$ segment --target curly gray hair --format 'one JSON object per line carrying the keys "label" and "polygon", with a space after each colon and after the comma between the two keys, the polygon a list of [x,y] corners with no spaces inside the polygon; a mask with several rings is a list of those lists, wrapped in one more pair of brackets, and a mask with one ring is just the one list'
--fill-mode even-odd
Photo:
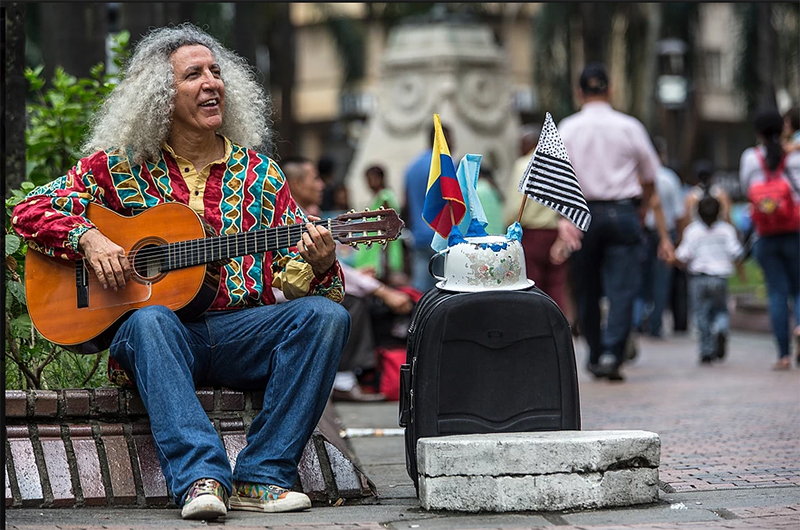
{"label": "curly gray hair", "polygon": [[220,67],[225,89],[225,110],[221,127],[218,132],[238,144],[248,148],[259,149],[267,148],[270,140],[270,101],[253,70],[244,59],[222,46],[217,40],[188,22],[174,27],[158,28],[147,34],[138,44],[123,72],[123,80],[111,92],[92,122],[89,137],[82,149],[86,155],[96,151],[125,146],[132,150],[134,163],[157,159],[161,147],[168,137],[171,126],[176,91],[171,56],[178,48],[188,45],[203,45],[211,51]]}

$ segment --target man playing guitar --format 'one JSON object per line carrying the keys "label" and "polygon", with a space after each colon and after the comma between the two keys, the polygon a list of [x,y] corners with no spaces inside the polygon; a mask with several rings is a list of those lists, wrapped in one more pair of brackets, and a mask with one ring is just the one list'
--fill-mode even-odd
{"label": "man playing guitar", "polygon": [[[325,407],[351,322],[343,306],[343,278],[330,229],[310,223],[292,198],[281,170],[273,160],[255,150],[269,142],[268,99],[246,62],[197,27],[187,24],[152,31],[140,41],[125,71],[124,79],[107,99],[92,126],[84,157],[65,175],[33,191],[13,212],[12,226],[29,241],[29,247],[57,262],[79,260],[77,275],[78,303],[87,321],[93,319],[95,300],[112,300],[116,293],[144,292],[144,300],[171,276],[164,271],[181,266],[184,251],[198,242],[172,243],[155,239],[129,251],[103,233],[92,220],[91,210],[100,206],[129,218],[174,202],[187,205],[221,236],[219,246],[235,243],[237,250],[220,258],[219,282],[208,311],[189,321],[165,305],[137,305],[118,324],[109,349],[109,372],[134,382],[147,409],[162,470],[183,518],[206,519],[225,515],[228,508],[272,512],[306,509],[312,504],[306,495],[292,491],[301,454]],[[195,395],[195,385],[265,390],[264,402],[247,435],[247,446],[239,453],[233,473],[222,442]],[[292,241],[269,243],[267,234],[294,224],[299,228]],[[235,237],[262,229],[264,242],[243,239],[244,250]],[[149,227],[155,233],[172,230],[174,222],[166,218]],[[275,305],[271,285],[281,289],[290,303]],[[133,257],[159,256],[157,262],[139,267]],[[91,274],[81,280],[81,262]],[[199,246],[192,255],[210,250]],[[186,288],[177,280],[173,289]]]}

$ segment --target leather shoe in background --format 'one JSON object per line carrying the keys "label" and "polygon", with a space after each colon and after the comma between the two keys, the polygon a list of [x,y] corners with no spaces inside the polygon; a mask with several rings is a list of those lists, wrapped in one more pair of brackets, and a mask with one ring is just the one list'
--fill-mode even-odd
{"label": "leather shoe in background", "polygon": [[349,390],[345,391],[334,389],[332,393],[332,400],[335,402],[378,402],[386,400],[386,396],[381,393],[370,393],[364,392],[360,385],[357,384]]}

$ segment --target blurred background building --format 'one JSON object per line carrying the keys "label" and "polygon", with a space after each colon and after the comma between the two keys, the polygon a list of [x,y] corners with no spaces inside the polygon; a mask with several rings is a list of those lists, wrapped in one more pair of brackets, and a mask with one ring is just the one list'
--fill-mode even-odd
{"label": "blurred background building", "polygon": [[[547,110],[558,120],[577,110],[574,87],[586,61],[604,60],[612,77],[614,106],[639,118],[653,135],[665,136],[669,144],[670,164],[686,182],[693,159],[710,158],[734,195],[740,153],[755,141],[749,119],[756,108],[771,103],[783,111],[800,101],[800,3],[267,3],[251,2],[229,3],[4,3],[2,9],[5,32],[6,71],[5,136],[18,135],[26,90],[20,62],[32,67],[42,65],[47,79],[58,64],[74,76],[88,76],[91,66],[101,61],[113,66],[109,54],[110,34],[127,29],[133,44],[150,27],[190,21],[201,26],[255,65],[273,100],[275,141],[271,154],[278,158],[297,153],[315,160],[326,154],[335,161],[335,179],[347,183],[355,206],[364,206],[358,151],[369,135],[371,121],[378,115],[388,44],[402,28],[449,24],[472,26],[477,39],[488,32],[504,64],[502,87],[485,81],[486,98],[504,98],[515,125],[542,121]],[[508,136],[504,153],[495,154],[501,170],[517,151],[516,140]],[[432,118],[416,126],[414,143],[422,150]],[[402,156],[387,168],[395,189],[404,169]],[[472,147],[466,134],[460,147],[456,129],[457,157]],[[20,144],[6,140],[3,157],[13,156]],[[425,90],[427,86],[417,87],[410,80],[406,90]]]}

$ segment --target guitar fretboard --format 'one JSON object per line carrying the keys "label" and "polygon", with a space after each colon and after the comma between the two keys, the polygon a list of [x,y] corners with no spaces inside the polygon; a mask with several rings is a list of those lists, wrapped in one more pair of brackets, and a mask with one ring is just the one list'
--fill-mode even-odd
{"label": "guitar fretboard", "polygon": [[[305,224],[295,224],[245,232],[216,236],[161,245],[158,252],[160,258],[165,258],[161,266],[162,272],[211,263],[225,259],[266,252],[294,246],[307,231]],[[320,225],[324,226],[335,235],[335,230],[332,226],[332,219],[328,219],[312,222],[316,226]],[[142,252],[147,252],[151,249],[143,249]]]}

